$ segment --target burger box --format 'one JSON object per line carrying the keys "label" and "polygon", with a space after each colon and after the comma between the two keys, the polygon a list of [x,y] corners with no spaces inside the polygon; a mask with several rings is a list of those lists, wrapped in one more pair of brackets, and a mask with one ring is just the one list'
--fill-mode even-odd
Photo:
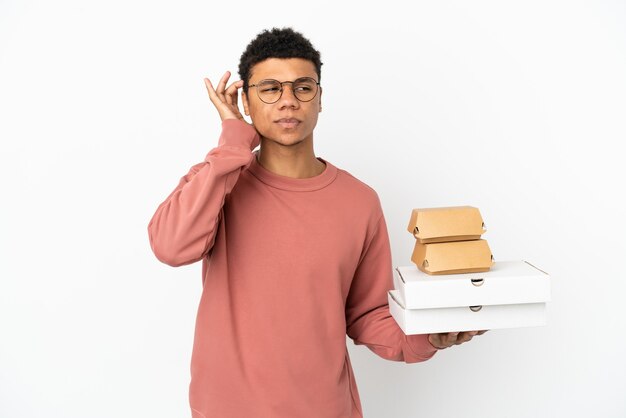
{"label": "burger box", "polygon": [[411,260],[419,269],[428,274],[454,274],[476,272],[485,272],[489,270],[494,263],[492,253],[486,240],[482,239],[477,240],[431,243],[424,244],[417,241],[416,240]]}
{"label": "burger box", "polygon": [[415,334],[540,326],[546,324],[546,303],[551,300],[549,275],[525,261],[502,261],[495,264],[494,268],[488,272],[433,276],[423,273],[414,266],[397,267],[394,282],[395,289],[388,292],[388,300],[390,312],[404,333],[408,335]]}
{"label": "burger box", "polygon": [[479,239],[482,234],[486,231],[481,215],[478,208],[470,206],[456,206],[454,207],[426,208],[422,209],[413,209],[407,229],[414,236],[418,242],[422,243],[462,241]]}

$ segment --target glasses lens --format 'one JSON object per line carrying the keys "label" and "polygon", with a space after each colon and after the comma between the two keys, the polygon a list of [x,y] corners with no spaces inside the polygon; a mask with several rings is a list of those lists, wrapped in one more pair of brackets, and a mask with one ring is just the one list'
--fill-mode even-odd
{"label": "glasses lens", "polygon": [[276,102],[279,98],[281,94],[281,85],[278,81],[274,80],[263,80],[258,84],[257,89],[258,95],[261,100],[267,103],[272,103]]}
{"label": "glasses lens", "polygon": [[298,100],[306,102],[311,100],[315,97],[317,90],[317,84],[315,80],[311,78],[303,78],[296,80],[293,84],[293,90],[295,95]]}

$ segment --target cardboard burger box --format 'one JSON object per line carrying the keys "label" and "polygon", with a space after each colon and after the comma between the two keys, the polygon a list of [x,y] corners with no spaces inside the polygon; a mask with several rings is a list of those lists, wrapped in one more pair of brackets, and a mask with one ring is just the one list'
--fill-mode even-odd
{"label": "cardboard burger box", "polygon": [[551,299],[549,275],[526,261],[500,261],[488,272],[478,273],[431,276],[412,266],[397,267],[394,282],[395,289],[388,292],[388,300],[391,314],[406,335],[430,333],[538,326],[546,325],[546,305]]}
{"label": "cardboard burger box", "polygon": [[411,260],[419,269],[426,273],[435,275],[448,274],[455,274],[475,272],[487,272],[494,264],[492,253],[486,240],[482,239],[477,240],[430,243],[424,244],[416,241]]}
{"label": "cardboard burger box", "polygon": [[463,241],[479,239],[486,230],[482,217],[478,208],[470,206],[456,206],[454,207],[445,207],[433,208],[413,209],[407,229],[414,236],[418,242],[423,244],[437,242]]}

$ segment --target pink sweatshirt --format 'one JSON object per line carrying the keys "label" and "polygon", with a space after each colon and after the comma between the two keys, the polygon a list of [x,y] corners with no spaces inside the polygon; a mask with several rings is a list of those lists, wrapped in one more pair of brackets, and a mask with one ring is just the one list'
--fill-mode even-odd
{"label": "pink sweatshirt", "polygon": [[189,400],[193,418],[354,418],[364,416],[346,345],[346,333],[357,345],[362,344],[384,359],[414,363],[429,359],[436,351],[424,335],[405,336],[389,313],[387,290],[393,288],[390,246],[385,221],[378,196],[374,190],[345,171],[320,158],[326,165],[325,171],[313,178],[296,179],[278,175],[263,168],[252,151],[259,143],[259,136],[254,128],[239,120],[225,120],[217,147],[209,152],[204,161],[194,166],[156,211],[148,227],[151,248],[159,260],[174,267],[202,260],[203,290],[198,309],[192,358]]}

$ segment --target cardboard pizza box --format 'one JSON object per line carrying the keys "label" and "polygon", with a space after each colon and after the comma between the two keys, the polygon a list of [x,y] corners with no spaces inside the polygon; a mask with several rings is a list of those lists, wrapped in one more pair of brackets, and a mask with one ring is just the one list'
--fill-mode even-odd
{"label": "cardboard pizza box", "polygon": [[396,290],[389,290],[388,296],[389,311],[405,335],[487,330],[539,326],[547,325],[547,311],[545,302],[516,304],[492,305],[476,305],[459,307],[420,309],[406,309],[401,303]]}
{"label": "cardboard pizza box", "polygon": [[493,305],[547,302],[551,300],[551,282],[549,274],[524,260],[513,260],[509,261],[498,261],[488,272],[480,272],[460,274],[438,275],[434,276],[423,272],[414,265],[405,265],[396,267],[394,273],[394,287],[402,305],[407,309],[417,309],[455,307],[478,305]]}

